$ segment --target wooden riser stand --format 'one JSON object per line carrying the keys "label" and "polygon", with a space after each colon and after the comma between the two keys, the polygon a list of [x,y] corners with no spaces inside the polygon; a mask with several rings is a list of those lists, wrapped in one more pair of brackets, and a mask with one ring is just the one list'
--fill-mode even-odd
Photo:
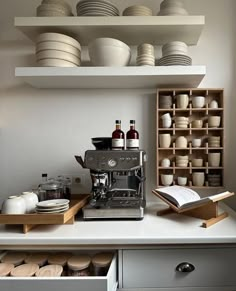
{"label": "wooden riser stand", "polygon": [[208,201],[208,202],[203,204],[203,205],[192,206],[188,208],[184,209],[180,209],[173,204],[162,196],[155,190],[152,190],[153,194],[157,196],[169,205],[169,208],[163,210],[157,211],[157,215],[162,216],[173,212],[205,220],[202,224],[202,227],[207,228],[216,223],[222,220],[228,216],[228,212],[224,212],[219,214],[219,201],[220,201],[226,198],[234,195],[234,193],[232,192],[227,192],[227,194],[223,197],[216,201],[212,200]]}

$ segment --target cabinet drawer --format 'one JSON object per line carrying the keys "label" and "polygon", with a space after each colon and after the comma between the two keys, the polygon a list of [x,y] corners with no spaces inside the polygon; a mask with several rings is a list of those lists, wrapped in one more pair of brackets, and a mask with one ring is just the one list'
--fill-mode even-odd
{"label": "cabinet drawer", "polygon": [[118,282],[117,277],[117,257],[115,253],[109,269],[109,270],[106,276],[68,277],[47,278],[33,277],[28,278],[24,277],[20,278],[10,277],[4,277],[0,278],[0,290],[23,291],[29,290],[36,291],[48,290],[67,291],[89,291],[93,290],[100,291],[116,291]]}
{"label": "cabinet drawer", "polygon": [[[236,289],[236,275],[235,271],[236,253],[236,248],[188,248],[184,249],[169,249],[147,250],[124,250],[122,253],[123,266],[122,270],[121,283],[123,288],[149,288],[194,287],[210,287],[231,286]],[[190,272],[181,272],[176,270],[176,267],[183,262],[188,262],[194,266],[194,270]]]}

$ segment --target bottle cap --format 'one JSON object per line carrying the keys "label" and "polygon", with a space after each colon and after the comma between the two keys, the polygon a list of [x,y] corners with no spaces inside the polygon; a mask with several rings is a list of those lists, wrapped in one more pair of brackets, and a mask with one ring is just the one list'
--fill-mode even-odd
{"label": "bottle cap", "polygon": [[115,120],[117,121],[115,122],[120,124],[121,122],[121,120]]}
{"label": "bottle cap", "polygon": [[47,177],[47,173],[43,173],[42,176],[43,177]]}
{"label": "bottle cap", "polygon": [[130,120],[131,125],[132,124],[135,124],[135,120]]}

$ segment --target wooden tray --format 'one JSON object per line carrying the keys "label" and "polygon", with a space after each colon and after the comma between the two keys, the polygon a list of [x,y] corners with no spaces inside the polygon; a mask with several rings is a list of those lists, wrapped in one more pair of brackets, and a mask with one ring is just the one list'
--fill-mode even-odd
{"label": "wooden tray", "polygon": [[23,233],[26,233],[33,228],[38,225],[51,225],[70,224],[74,224],[74,217],[81,208],[87,204],[90,194],[80,194],[76,195],[73,195],[69,205],[69,209],[63,213],[47,214],[36,214],[38,213],[32,214],[0,214],[0,224],[13,225],[23,225]]}

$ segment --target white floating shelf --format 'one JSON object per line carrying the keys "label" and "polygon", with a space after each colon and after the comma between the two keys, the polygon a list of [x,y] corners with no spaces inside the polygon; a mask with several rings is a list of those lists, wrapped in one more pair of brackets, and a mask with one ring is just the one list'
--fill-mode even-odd
{"label": "white floating shelf", "polygon": [[160,45],[175,40],[182,41],[189,45],[196,45],[203,29],[205,22],[205,16],[122,16],[117,17],[15,17],[15,26],[31,39],[35,41],[37,35],[43,32],[59,32],[67,34],[77,38],[80,41],[81,45],[86,45],[92,40],[98,37],[110,37],[119,39],[131,45],[136,45],[145,42]]}
{"label": "white floating shelf", "polygon": [[98,88],[102,89],[117,88],[135,88],[140,89],[145,88],[182,87],[197,87],[200,83],[206,73],[206,66],[166,66],[144,67],[129,67],[72,67],[68,68],[56,67],[20,67],[15,69],[15,76],[23,79],[27,83],[37,88],[74,88],[93,89]]}

